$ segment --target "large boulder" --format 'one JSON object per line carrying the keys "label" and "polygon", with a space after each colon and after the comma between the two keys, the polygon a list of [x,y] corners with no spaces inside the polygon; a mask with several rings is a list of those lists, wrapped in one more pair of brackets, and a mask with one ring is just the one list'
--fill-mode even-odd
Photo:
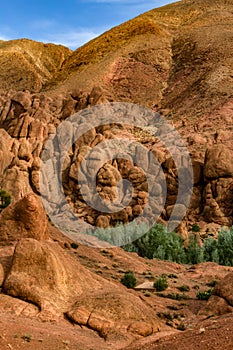
{"label": "large boulder", "polygon": [[49,239],[47,228],[47,218],[44,209],[38,196],[32,193],[30,193],[20,200],[15,203],[13,203],[5,209],[4,209],[0,215],[0,245],[8,245],[12,244],[22,238],[33,238],[40,241]]}
{"label": "large boulder", "polygon": [[81,326],[86,326],[98,332],[102,338],[117,338],[126,335],[127,333],[139,336],[148,336],[158,331],[159,329],[159,322],[154,310],[149,306],[144,303],[136,296],[134,294],[116,289],[111,289],[96,293],[89,293],[79,298],[67,315],[73,321]]}
{"label": "large boulder", "polygon": [[227,147],[222,144],[217,144],[207,149],[205,157],[204,174],[204,175],[206,179],[215,179],[223,177],[233,177],[233,161],[232,152]]}
{"label": "large boulder", "polygon": [[39,242],[31,238],[25,238],[20,240],[16,246],[13,257],[12,267],[4,283],[3,290],[8,295],[30,302],[39,307],[43,314],[62,315],[73,302],[74,298],[89,290],[94,290],[103,286],[94,275],[83,267],[78,261],[73,258],[58,245],[60,244],[50,241]]}

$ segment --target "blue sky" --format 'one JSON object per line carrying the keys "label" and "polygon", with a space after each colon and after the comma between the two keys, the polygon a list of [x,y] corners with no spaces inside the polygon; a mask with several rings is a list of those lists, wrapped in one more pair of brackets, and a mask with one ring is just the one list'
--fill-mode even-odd
{"label": "blue sky", "polygon": [[36,1],[30,0],[13,0],[9,1],[5,1],[1,3],[0,23],[0,40],[7,40],[19,38],[26,38],[46,42],[51,42],[65,45],[73,49],[77,48],[94,37],[115,26],[151,9],[165,5],[175,1],[163,0],[66,0],[46,0],[42,0]]}

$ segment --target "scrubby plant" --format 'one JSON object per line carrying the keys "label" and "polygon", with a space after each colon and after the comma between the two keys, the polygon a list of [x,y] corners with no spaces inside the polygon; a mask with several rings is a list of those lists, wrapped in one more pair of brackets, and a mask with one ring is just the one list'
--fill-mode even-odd
{"label": "scrubby plant", "polygon": [[21,337],[21,338],[27,342],[30,342],[32,339],[32,335],[28,334],[26,334]]}
{"label": "scrubby plant", "polygon": [[125,247],[124,248],[128,251],[132,251],[136,252],[141,256],[146,257],[150,259],[156,258],[162,260],[177,261],[175,262],[181,263],[185,263],[185,252],[182,238],[174,232],[167,232],[166,227],[160,224],[157,224],[141,237]]}
{"label": "scrubby plant", "polygon": [[190,287],[187,285],[181,285],[183,286],[179,286],[176,288],[182,292],[189,292],[190,291]]}
{"label": "scrubby plant", "polygon": [[177,329],[181,331],[185,331],[186,329],[186,327],[184,323],[180,323],[177,327]]}
{"label": "scrubby plant", "polygon": [[170,292],[172,293],[166,293],[168,294],[162,293],[157,293],[157,296],[164,298],[166,298],[174,300],[189,300],[190,298],[187,294],[183,293],[182,294],[178,293]]}
{"label": "scrubby plant", "polygon": [[168,287],[168,282],[166,277],[164,276],[161,277],[156,279],[156,280],[153,285],[154,287],[158,292],[166,290]]}
{"label": "scrubby plant", "polygon": [[217,242],[218,256],[218,261],[220,265],[231,266],[233,266],[233,227],[229,230],[224,230],[226,229],[221,230],[218,236]]}
{"label": "scrubby plant", "polygon": [[216,284],[220,281],[218,280],[211,280],[210,282],[206,283],[207,286],[212,287],[212,288],[216,286]]}
{"label": "scrubby plant", "polygon": [[78,248],[78,244],[74,242],[71,243],[71,248],[72,248],[76,250]]}
{"label": "scrubby plant", "polygon": [[195,224],[192,225],[192,232],[196,232],[194,233],[200,232],[200,226],[199,225],[195,223]]}
{"label": "scrubby plant", "polygon": [[233,266],[233,226],[232,228],[227,230],[223,229],[219,232],[218,237],[217,239],[209,238],[208,239],[204,241],[203,247],[203,251],[204,261],[212,261],[225,266]]}
{"label": "scrubby plant", "polygon": [[199,291],[201,292],[198,292],[196,296],[197,296],[197,299],[202,300],[208,300],[212,294],[213,290],[213,288],[212,288],[208,290],[203,292]]}
{"label": "scrubby plant", "polygon": [[175,279],[176,279],[179,277],[175,274],[172,273],[168,275],[168,278]]}
{"label": "scrubby plant", "polygon": [[124,275],[121,279],[121,283],[127,287],[128,288],[134,288],[136,286],[137,280],[133,272],[131,271],[129,271],[124,274]]}
{"label": "scrubby plant", "polygon": [[11,195],[4,190],[2,189],[0,189],[0,212],[5,208],[11,203]]}

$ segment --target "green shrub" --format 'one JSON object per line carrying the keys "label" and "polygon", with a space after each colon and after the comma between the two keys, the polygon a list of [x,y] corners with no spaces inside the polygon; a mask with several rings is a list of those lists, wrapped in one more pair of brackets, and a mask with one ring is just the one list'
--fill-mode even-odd
{"label": "green shrub", "polygon": [[218,241],[214,239],[210,238],[209,238],[205,240],[203,246],[203,255],[204,261],[210,261],[214,262],[219,263],[218,248]]}
{"label": "green shrub", "polygon": [[173,279],[177,279],[179,277],[177,275],[172,273],[173,274],[169,274],[168,277],[169,278]]}
{"label": "green shrub", "polygon": [[163,276],[164,277],[158,278],[157,278],[153,285],[156,290],[160,292],[161,291],[163,291],[167,289],[168,287],[168,283],[167,278]]}
{"label": "green shrub", "polygon": [[229,230],[221,230],[218,236],[217,242],[218,256],[219,264],[222,265],[229,266],[233,266],[233,227]]}
{"label": "green shrub", "polygon": [[21,337],[21,338],[27,342],[30,342],[32,340],[32,336],[30,334],[26,334]]}
{"label": "green shrub", "polygon": [[195,223],[195,224],[192,225],[192,232],[200,232],[200,226],[199,225]]}
{"label": "green shrub", "polygon": [[71,248],[76,249],[78,248],[78,244],[74,242],[71,243]]}
{"label": "green shrub", "polygon": [[1,211],[8,206],[11,202],[11,198],[10,194],[6,192],[7,191],[1,189],[0,192],[0,211]]}
{"label": "green shrub", "polygon": [[198,292],[196,296],[197,296],[197,299],[202,300],[208,300],[212,294],[213,290],[213,288],[212,288],[208,290],[203,292]]}
{"label": "green shrub", "polygon": [[124,274],[124,275],[121,279],[121,283],[127,287],[128,288],[134,288],[136,285],[137,281],[135,276],[133,272],[129,271]]}
{"label": "green shrub", "polygon": [[177,327],[177,329],[181,331],[185,331],[186,329],[186,325],[185,327],[184,323],[180,323]]}
{"label": "green shrub", "polygon": [[176,293],[172,292],[170,293],[166,293],[168,294],[162,293],[157,293],[157,296],[164,298],[166,298],[174,300],[189,300],[190,298],[189,296],[184,293],[180,294],[181,293]]}
{"label": "green shrub", "polygon": [[208,238],[208,239],[204,241],[203,249],[204,261],[212,261],[225,266],[233,266],[233,227],[230,228],[232,229],[225,230],[227,229],[223,229],[219,232],[217,240],[212,238]]}
{"label": "green shrub", "polygon": [[157,315],[159,318],[166,319],[170,321],[172,321],[174,317],[170,312],[164,312],[166,313],[161,312],[159,313],[157,313]]}
{"label": "green shrub", "polygon": [[183,285],[176,288],[182,292],[189,292],[190,291],[190,287],[187,285]]}

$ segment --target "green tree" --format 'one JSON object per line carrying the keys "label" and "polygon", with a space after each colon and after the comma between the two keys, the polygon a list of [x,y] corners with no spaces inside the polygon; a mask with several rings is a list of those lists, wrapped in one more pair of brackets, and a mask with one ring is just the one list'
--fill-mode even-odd
{"label": "green tree", "polygon": [[140,238],[124,248],[129,251],[135,251],[141,256],[151,259],[155,258],[163,260],[175,261],[179,263],[184,263],[186,259],[185,256],[185,252],[182,238],[174,232],[167,232],[166,227],[162,225],[156,225]]}
{"label": "green tree", "polygon": [[199,243],[197,235],[191,234],[189,238],[188,246],[186,252],[186,261],[187,263],[196,264],[200,263],[204,261],[203,252],[203,250]]}
{"label": "green tree", "polygon": [[210,261],[214,262],[219,263],[218,248],[218,244],[217,240],[213,239],[214,238],[209,238],[205,240],[203,246],[203,255],[204,261]]}
{"label": "green tree", "polygon": [[218,252],[219,262],[220,265],[231,266],[233,266],[233,227],[229,230],[222,229],[219,234],[218,236],[217,243]]}

